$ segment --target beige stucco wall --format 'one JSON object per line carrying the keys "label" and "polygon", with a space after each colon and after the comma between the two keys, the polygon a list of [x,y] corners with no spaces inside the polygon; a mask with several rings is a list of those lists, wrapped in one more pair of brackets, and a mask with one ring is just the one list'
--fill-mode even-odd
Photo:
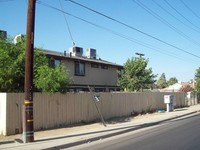
{"label": "beige stucco wall", "polygon": [[72,76],[74,83],[75,84],[94,85],[101,85],[116,86],[117,84],[117,80],[118,76],[117,72],[118,68],[117,66],[113,66],[109,65],[108,68],[109,69],[101,69],[100,65],[99,68],[92,68],[90,62],[84,62],[85,64],[85,76],[74,76],[74,60],[66,59],[64,60],[62,60],[62,61],[68,69],[70,71],[70,75]]}

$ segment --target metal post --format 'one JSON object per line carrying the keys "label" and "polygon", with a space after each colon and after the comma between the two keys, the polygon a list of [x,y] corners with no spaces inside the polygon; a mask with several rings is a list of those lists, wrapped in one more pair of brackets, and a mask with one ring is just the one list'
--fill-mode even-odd
{"label": "metal post", "polygon": [[91,97],[96,108],[100,118],[104,126],[106,127],[106,124],[102,115],[95,101],[96,101],[93,93],[89,85],[88,84],[88,88],[91,95]]}
{"label": "metal post", "polygon": [[25,98],[23,108],[23,114],[22,112],[23,118],[23,142],[26,143],[32,142],[34,141],[34,137],[33,118],[33,67],[34,41],[34,33],[35,15],[35,8],[36,0],[29,0],[28,3],[27,23],[26,38],[26,45],[25,71],[25,83],[24,87],[25,93]]}

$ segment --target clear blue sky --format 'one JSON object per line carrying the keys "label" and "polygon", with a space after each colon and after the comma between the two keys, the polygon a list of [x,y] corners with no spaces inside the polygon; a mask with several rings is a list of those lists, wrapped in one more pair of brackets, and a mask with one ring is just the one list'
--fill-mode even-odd
{"label": "clear blue sky", "polygon": [[[72,41],[69,34],[68,29],[63,13],[42,5],[40,2],[51,5],[59,9],[63,8],[64,11],[100,26],[100,28],[68,15],[66,17],[73,38],[76,45],[84,48],[84,50],[89,47],[97,49],[97,54],[100,58],[119,64],[123,65],[129,57],[136,57],[135,53],[137,52],[145,54],[145,58],[149,58],[149,65],[152,69],[154,74],[158,74],[158,78],[163,73],[165,73],[167,79],[174,77],[181,81],[188,81],[194,78],[195,70],[200,67],[200,8],[199,10],[200,0],[75,0],[75,1],[95,10],[115,19],[130,26],[129,28],[106,18],[66,0],[40,0],[36,5],[35,39],[35,46],[51,50],[62,52],[72,46]],[[27,0],[0,0],[0,29],[7,31],[10,36],[14,36],[19,33],[26,34]],[[132,29],[133,28],[143,32],[144,34]],[[168,45],[158,41],[163,41],[168,44]]]}

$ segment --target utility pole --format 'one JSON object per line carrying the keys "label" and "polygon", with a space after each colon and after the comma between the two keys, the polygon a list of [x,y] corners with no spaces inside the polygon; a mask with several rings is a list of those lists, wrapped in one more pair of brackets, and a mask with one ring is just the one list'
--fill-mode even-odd
{"label": "utility pole", "polygon": [[34,34],[35,16],[35,8],[36,0],[29,0],[28,3],[27,23],[26,35],[26,39],[25,64],[25,83],[24,87],[25,93],[25,98],[23,108],[23,114],[22,112],[23,118],[23,142],[25,143],[34,142],[34,136],[33,117],[33,63],[34,45]]}
{"label": "utility pole", "polygon": [[140,53],[135,53],[135,54],[140,56],[141,57],[145,55],[141,53]]}
{"label": "utility pole", "polygon": [[[145,54],[136,52],[135,54],[139,56],[139,58],[143,58],[141,57],[145,56]],[[141,88],[142,93],[143,91],[143,84],[140,84]]]}

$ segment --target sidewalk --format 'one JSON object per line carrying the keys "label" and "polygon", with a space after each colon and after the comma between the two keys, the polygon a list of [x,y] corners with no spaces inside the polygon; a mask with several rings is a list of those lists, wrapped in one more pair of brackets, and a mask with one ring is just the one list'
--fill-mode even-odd
{"label": "sidewalk", "polygon": [[200,111],[200,105],[197,105],[188,107],[176,109],[172,112],[168,112],[148,114],[136,116],[137,117],[123,118],[107,122],[107,127],[104,127],[102,124],[98,123],[73,127],[69,127],[58,129],[43,131],[35,132],[34,137],[36,142],[30,143],[20,143],[22,134],[11,136],[5,136],[7,137],[0,136],[0,149],[8,149],[12,150],[21,149],[19,150],[28,149],[57,149],[66,148],[86,143],[106,138],[124,133],[147,127],[152,126],[166,122],[175,119],[193,114]]}

